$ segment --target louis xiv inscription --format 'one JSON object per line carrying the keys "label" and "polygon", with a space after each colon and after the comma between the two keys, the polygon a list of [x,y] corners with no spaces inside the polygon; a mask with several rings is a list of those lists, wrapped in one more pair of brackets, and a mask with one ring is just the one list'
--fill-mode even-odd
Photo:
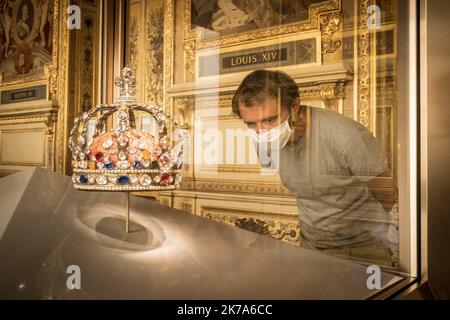
{"label": "louis xiv inscription", "polygon": [[198,77],[204,77],[250,70],[260,67],[264,68],[290,66],[291,65],[303,65],[317,62],[316,55],[316,38],[310,38],[295,41],[266,46],[223,53],[200,56],[198,60]]}
{"label": "louis xiv inscription", "polygon": [[286,60],[287,56],[287,48],[272,50],[264,52],[249,54],[240,55],[229,57],[224,58],[222,64],[223,62],[223,68],[229,68],[250,65],[280,61]]}

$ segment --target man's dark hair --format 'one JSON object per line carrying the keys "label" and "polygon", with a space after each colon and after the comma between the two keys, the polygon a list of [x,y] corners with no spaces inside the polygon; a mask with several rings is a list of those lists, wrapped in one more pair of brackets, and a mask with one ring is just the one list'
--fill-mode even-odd
{"label": "man's dark hair", "polygon": [[232,98],[232,110],[236,115],[240,117],[239,105],[243,103],[245,107],[250,107],[257,103],[260,103],[271,98],[280,98],[281,107],[289,108],[296,103],[299,103],[299,88],[293,79],[285,73],[280,71],[256,70],[247,75],[243,80]]}

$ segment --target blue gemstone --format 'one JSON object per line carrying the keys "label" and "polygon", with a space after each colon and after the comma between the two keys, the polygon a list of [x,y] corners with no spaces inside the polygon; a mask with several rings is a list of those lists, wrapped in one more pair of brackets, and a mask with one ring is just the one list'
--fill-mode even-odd
{"label": "blue gemstone", "polygon": [[137,170],[138,169],[142,168],[142,163],[140,161],[136,161],[134,162],[134,166]]}
{"label": "blue gemstone", "polygon": [[106,168],[110,170],[113,169],[113,163],[109,162],[110,163],[106,163],[105,166]]}
{"label": "blue gemstone", "polygon": [[117,180],[117,183],[121,185],[125,185],[129,183],[129,179],[128,176],[119,176]]}
{"label": "blue gemstone", "polygon": [[80,182],[84,184],[88,183],[88,179],[85,175],[81,175],[80,178]]}

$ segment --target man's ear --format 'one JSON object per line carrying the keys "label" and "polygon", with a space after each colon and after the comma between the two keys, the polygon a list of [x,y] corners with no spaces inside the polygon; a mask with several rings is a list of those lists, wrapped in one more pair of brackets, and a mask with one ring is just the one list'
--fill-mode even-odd
{"label": "man's ear", "polygon": [[299,113],[300,109],[300,105],[298,104],[293,104],[291,107],[291,118],[290,116],[292,124],[297,120],[297,116]]}

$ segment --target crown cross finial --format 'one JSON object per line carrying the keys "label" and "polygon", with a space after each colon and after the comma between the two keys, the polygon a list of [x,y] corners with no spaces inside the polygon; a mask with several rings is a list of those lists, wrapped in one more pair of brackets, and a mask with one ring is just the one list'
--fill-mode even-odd
{"label": "crown cross finial", "polygon": [[120,98],[127,98],[134,97],[136,92],[136,80],[133,71],[127,65],[122,71],[122,76],[120,77],[116,77],[114,82],[115,82],[116,87],[117,85],[120,89]]}

